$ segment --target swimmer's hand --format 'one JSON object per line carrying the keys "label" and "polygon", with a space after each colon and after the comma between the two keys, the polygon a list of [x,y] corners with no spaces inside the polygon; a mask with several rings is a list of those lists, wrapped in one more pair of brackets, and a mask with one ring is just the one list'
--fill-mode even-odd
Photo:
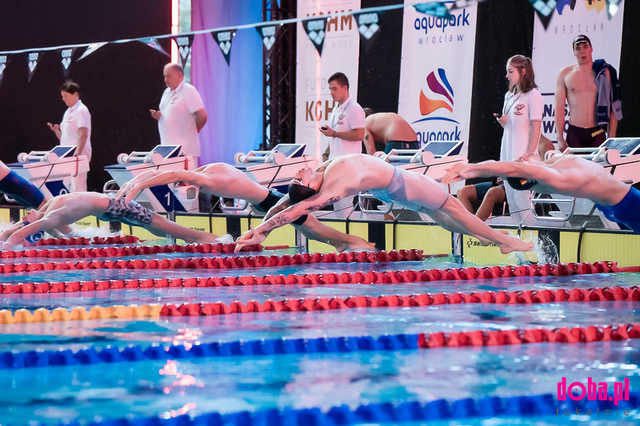
{"label": "swimmer's hand", "polygon": [[448,168],[444,176],[440,179],[440,183],[447,184],[462,180],[467,179],[474,177],[472,171],[472,165],[465,163],[458,163]]}
{"label": "swimmer's hand", "polygon": [[265,240],[267,235],[259,232],[252,228],[246,232],[240,237],[236,241],[235,249],[234,250],[236,253],[242,250],[245,246],[256,245],[261,243]]}
{"label": "swimmer's hand", "polygon": [[158,110],[150,109],[149,111],[152,118],[153,118],[156,120],[160,120],[162,116],[162,113]]}

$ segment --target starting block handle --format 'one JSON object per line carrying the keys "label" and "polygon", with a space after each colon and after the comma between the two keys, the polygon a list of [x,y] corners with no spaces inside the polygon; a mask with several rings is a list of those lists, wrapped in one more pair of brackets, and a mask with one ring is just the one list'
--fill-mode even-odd
{"label": "starting block handle", "polygon": [[224,197],[219,197],[221,209],[224,212],[236,212],[245,210],[249,204],[248,201],[241,199],[238,200],[238,206],[226,206],[224,201]]}
{"label": "starting block handle", "polygon": [[358,204],[362,213],[371,214],[387,214],[392,211],[393,203],[385,203],[389,207],[385,210],[377,210],[379,209],[372,210],[365,208],[365,200],[375,200],[380,201],[370,193],[358,193]]}
{"label": "starting block handle", "polygon": [[[533,213],[535,218],[539,220],[543,220],[561,222],[566,222],[573,214],[575,207],[575,196],[570,198],[559,199],[551,198],[532,198],[530,201],[530,208]],[[535,208],[536,204],[557,204],[559,203],[570,204],[570,208],[568,214],[564,215],[564,214],[557,216],[539,216],[536,212]]]}

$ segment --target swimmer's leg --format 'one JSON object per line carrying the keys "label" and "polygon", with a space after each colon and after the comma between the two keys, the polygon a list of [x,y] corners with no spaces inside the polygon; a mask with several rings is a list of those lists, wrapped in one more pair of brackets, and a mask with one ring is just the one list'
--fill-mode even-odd
{"label": "swimmer's leg", "polygon": [[30,182],[23,178],[13,171],[12,171],[4,177],[0,182],[0,191],[5,193],[22,205],[28,207],[36,209],[42,206],[45,200],[44,194],[34,185]]}
{"label": "swimmer's leg", "polygon": [[502,253],[508,253],[514,251],[530,251],[533,247],[533,243],[529,242],[525,242],[490,227],[476,216],[469,213],[458,200],[450,196],[439,211],[428,211],[432,218],[449,230],[474,236],[482,241],[487,240],[498,245]]}
{"label": "swimmer's leg", "polygon": [[293,225],[299,230],[308,238],[326,243],[335,247],[337,251],[341,252],[345,250],[375,250],[375,244],[369,242],[359,237],[343,233],[323,224],[312,215],[308,215],[307,220],[301,225]]}
{"label": "swimmer's leg", "polygon": [[141,225],[154,234],[160,236],[164,237],[168,236],[182,239],[188,242],[207,243],[216,242],[217,236],[213,234],[184,227],[175,223],[156,213],[153,213],[151,224]]}

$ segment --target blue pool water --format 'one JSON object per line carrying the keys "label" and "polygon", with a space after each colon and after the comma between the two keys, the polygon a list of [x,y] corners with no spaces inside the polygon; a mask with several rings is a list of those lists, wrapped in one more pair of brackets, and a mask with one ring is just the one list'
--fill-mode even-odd
{"label": "blue pool water", "polygon": [[[99,421],[146,416],[170,418],[183,414],[194,416],[215,412],[223,414],[249,410],[320,408],[325,411],[342,404],[354,409],[363,404],[414,401],[425,403],[442,398],[452,401],[468,398],[527,396],[554,393],[561,378],[586,382],[587,378],[611,383],[629,378],[631,391],[640,390],[640,341],[635,340],[568,345],[547,343],[481,348],[448,348],[338,353],[218,357],[30,368],[0,369],[0,424],[22,424]],[[156,319],[78,321],[0,325],[0,351],[79,350],[93,348],[233,342],[264,339],[372,336],[477,330],[603,325],[640,322],[640,302],[539,303],[534,305],[463,304],[405,308],[365,308],[330,311],[249,313],[204,317],[167,317]],[[108,306],[113,305],[167,304],[298,299],[302,298],[397,295],[483,291],[632,286],[640,285],[640,274],[622,273],[559,277],[515,277],[468,282],[446,281],[384,285],[343,284],[327,285],[279,285],[212,288],[176,288],[55,294],[2,295],[0,309]],[[386,264],[322,264],[238,270],[120,270],[50,271],[27,274],[1,274],[0,281],[5,283],[142,278],[166,278],[369,271],[463,267],[450,259],[430,259],[419,262],[401,262]],[[640,412],[633,410],[605,414],[463,419],[451,424],[556,424],[588,421],[615,424],[638,424]],[[187,253],[172,257],[195,257]]]}

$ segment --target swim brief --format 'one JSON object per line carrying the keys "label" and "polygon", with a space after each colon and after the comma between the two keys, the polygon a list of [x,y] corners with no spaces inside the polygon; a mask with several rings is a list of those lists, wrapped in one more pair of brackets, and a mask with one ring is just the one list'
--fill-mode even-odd
{"label": "swim brief", "polygon": [[640,233],[640,216],[638,212],[640,209],[640,190],[632,187],[623,199],[618,204],[611,206],[605,206],[596,204],[596,208],[603,212],[607,219],[624,225],[636,233]]}
{"label": "swim brief", "polygon": [[124,198],[115,199],[111,198],[107,210],[98,218],[107,221],[117,221],[135,226],[144,226],[152,223],[153,212],[134,201],[131,201],[126,205]]}
{"label": "swim brief", "polygon": [[389,184],[386,188],[370,190],[371,194],[379,200],[389,203],[393,202],[414,211],[420,211],[424,209],[436,210],[442,207],[449,197],[449,193],[434,180],[432,187],[422,188],[429,197],[426,201],[426,205],[412,201],[407,200],[406,185],[402,174],[409,173],[399,168],[394,168],[394,174]]}
{"label": "swim brief", "polygon": [[591,128],[583,128],[571,125],[569,125],[566,136],[566,142],[569,147],[578,148],[599,147],[606,139],[606,134],[605,130],[598,126]]}

